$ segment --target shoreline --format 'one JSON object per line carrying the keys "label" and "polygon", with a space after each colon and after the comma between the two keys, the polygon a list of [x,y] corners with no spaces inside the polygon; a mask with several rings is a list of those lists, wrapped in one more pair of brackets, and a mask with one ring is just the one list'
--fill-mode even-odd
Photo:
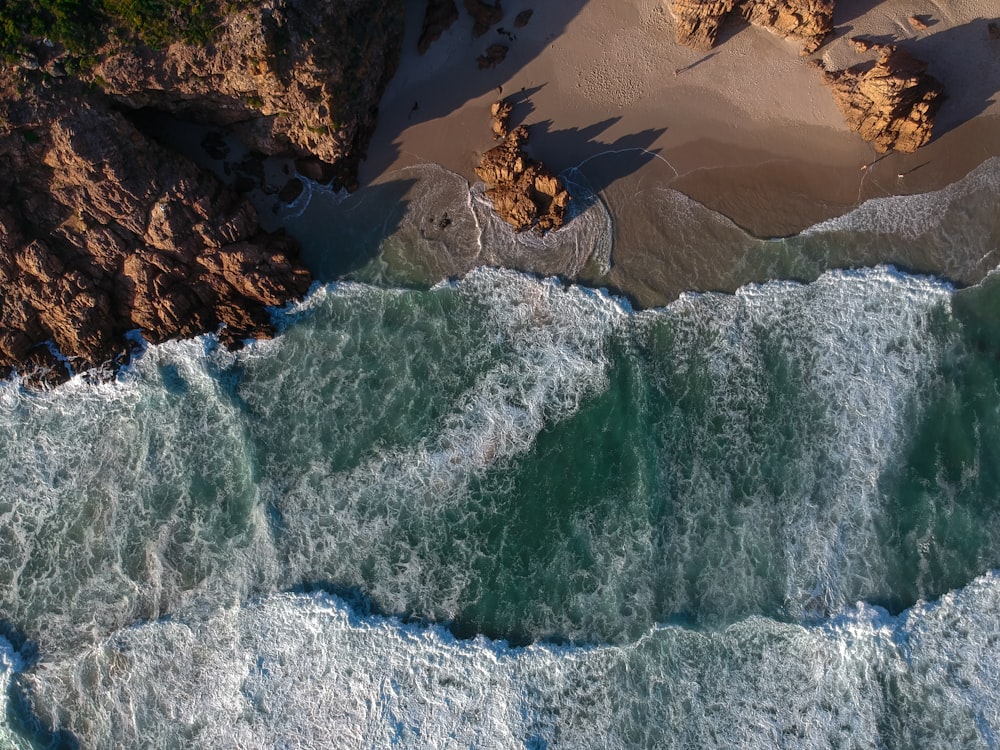
{"label": "shoreline", "polygon": [[[923,33],[912,30],[904,19],[926,9],[911,0],[887,0],[872,7],[858,1],[840,0],[835,11],[836,33],[811,57],[836,70],[874,57],[855,53],[849,37],[894,35],[901,46],[928,62],[928,71],[944,83],[948,97],[938,116],[934,139],[915,153],[880,155],[847,127],[820,75],[794,45],[758,28],[725,28],[716,47],[706,53],[675,44],[669,10],[655,0],[634,0],[624,7],[609,0],[567,3],[558,8],[536,7],[528,0],[507,3],[499,27],[513,34],[512,41],[492,30],[478,39],[472,38],[471,20],[465,13],[420,57],[415,50],[421,19],[419,3],[409,3],[402,61],[383,97],[378,124],[360,174],[361,186],[378,184],[399,167],[435,163],[476,182],[472,169],[481,153],[491,147],[488,108],[501,92],[515,103],[514,122],[532,127],[528,153],[558,173],[600,154],[639,148],[650,154],[649,163],[626,173],[610,168],[599,185],[647,185],[650,181],[682,192],[758,237],[788,237],[821,221],[842,215],[869,198],[925,193],[955,182],[989,157],[1000,155],[1000,104],[989,100],[1000,78],[1000,42],[989,40],[982,7],[967,1],[956,2]],[[509,44],[508,57],[492,70],[478,70],[475,57],[496,40]],[[510,29],[513,17],[530,7],[535,11],[526,28]],[[654,157],[669,164],[675,175],[665,181],[661,170],[651,169]]]}

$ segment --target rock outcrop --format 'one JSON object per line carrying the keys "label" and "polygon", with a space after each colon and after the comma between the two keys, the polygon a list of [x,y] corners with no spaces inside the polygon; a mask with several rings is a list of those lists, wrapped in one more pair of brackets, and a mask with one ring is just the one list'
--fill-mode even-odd
{"label": "rock outcrop", "polygon": [[802,54],[810,54],[818,48],[833,28],[833,14],[834,0],[673,0],[672,8],[676,24],[676,38],[679,43],[699,49],[708,50],[713,46],[724,23],[738,17],[753,25],[764,28],[782,37],[802,45]]}
{"label": "rock outcrop", "polygon": [[473,35],[477,37],[482,36],[493,26],[501,21],[503,17],[503,11],[499,0],[492,2],[485,0],[464,0],[464,5],[473,20]]}
{"label": "rock outcrop", "polygon": [[486,51],[477,58],[477,64],[480,70],[492,69],[503,62],[506,58],[509,48],[506,44],[494,43],[488,47]]}
{"label": "rock outcrop", "polygon": [[[18,368],[37,379],[53,382],[122,357],[126,347],[124,333],[137,328],[152,342],[216,331],[226,345],[272,334],[267,307],[303,295],[310,283],[309,273],[295,260],[296,247],[287,237],[267,235],[259,229],[254,209],[208,173],[144,137],[127,118],[91,99],[91,94],[74,80],[48,90],[37,87],[18,97],[7,86],[0,103],[0,158],[16,179],[0,183],[0,281],[5,292],[0,300],[0,369]],[[64,359],[53,357],[53,346]]]}
{"label": "rock outcrop", "polygon": [[267,0],[226,16],[217,39],[208,45],[176,42],[157,50],[141,44],[107,47],[88,75],[90,80],[123,105],[133,109],[147,107],[197,121],[232,127],[251,148],[266,154],[311,155],[338,167],[337,175],[345,186],[352,187],[358,159],[362,158],[374,127],[379,99],[398,62],[403,26],[403,4],[395,0]]}
{"label": "rock outcrop", "polygon": [[[58,382],[77,372],[127,357],[126,333],[137,328],[151,342],[215,331],[226,346],[273,333],[267,308],[303,295],[311,282],[309,272],[298,263],[296,244],[287,237],[261,232],[253,206],[209,173],[151,139],[143,129],[163,114],[226,127],[256,152],[294,157],[302,172],[350,187],[371,133],[382,92],[398,61],[404,11],[400,0],[262,0],[204,0],[198,18],[224,18],[207,41],[143,42],[152,38],[116,25],[86,37],[95,46],[69,54],[62,44],[21,33],[22,64],[0,69],[0,157],[10,178],[0,182],[0,370],[18,369],[37,381]],[[288,180],[279,198],[292,201],[304,187],[298,180]],[[207,145],[220,154],[228,149],[224,141]],[[156,39],[165,39],[170,29],[158,26]]]}
{"label": "rock outcrop", "polygon": [[893,150],[910,153],[931,140],[935,116],[943,100],[942,84],[926,72],[927,65],[903,50],[890,46],[881,48],[880,56],[874,67],[866,71],[851,69],[822,72],[826,83],[831,87],[835,100],[850,125],[881,154]]}
{"label": "rock outcrop", "polygon": [[528,139],[528,129],[522,125],[508,132],[508,119],[511,112],[510,105],[504,101],[493,104],[494,134],[505,133],[503,142],[485,153],[474,171],[488,186],[486,194],[499,216],[520,232],[530,229],[540,233],[559,228],[564,224],[570,197],[559,178],[546,170],[543,165],[530,159],[521,148]]}
{"label": "rock outcrop", "polygon": [[424,54],[429,48],[431,44],[435,41],[459,19],[458,9],[455,0],[427,0],[420,36],[417,45],[419,54]]}
{"label": "rock outcrop", "polygon": [[707,51],[713,47],[723,23],[735,7],[736,0],[673,0],[672,9],[675,21],[675,33],[677,42],[696,49]]}

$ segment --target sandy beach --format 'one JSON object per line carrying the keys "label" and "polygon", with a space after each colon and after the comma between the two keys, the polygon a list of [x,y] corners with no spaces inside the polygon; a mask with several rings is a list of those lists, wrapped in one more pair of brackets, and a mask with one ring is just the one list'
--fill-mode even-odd
{"label": "sandy beach", "polygon": [[[584,164],[587,177],[599,192],[655,186],[677,189],[759,237],[788,236],[822,220],[843,214],[868,198],[929,192],[956,181],[990,156],[1000,155],[1000,41],[990,40],[986,23],[1000,15],[1000,0],[927,3],[916,0],[839,0],[835,12],[836,33],[812,57],[801,57],[797,46],[762,29],[742,25],[725,28],[714,50],[704,53],[676,44],[669,4],[652,0],[572,0],[554,4],[515,0],[504,4],[504,21],[480,38],[472,38],[472,20],[466,13],[421,57],[416,52],[423,3],[409,2],[403,60],[381,104],[379,124],[361,173],[362,186],[377,183],[404,166],[437,163],[474,181],[473,167],[480,153],[490,147],[489,106],[501,92],[518,103],[514,118],[533,127],[529,152],[557,171]],[[934,140],[915,154],[891,154],[882,158],[848,127],[809,59],[821,59],[828,69],[839,69],[874,59],[875,53],[858,54],[848,40],[858,34],[896,43],[928,63],[930,73],[943,82],[948,98],[938,116]],[[492,43],[508,44],[508,57],[492,70],[480,70],[475,60]],[[906,22],[910,15],[928,16],[929,27],[919,33]],[[530,7],[534,12],[525,28],[513,28],[514,16]]]}

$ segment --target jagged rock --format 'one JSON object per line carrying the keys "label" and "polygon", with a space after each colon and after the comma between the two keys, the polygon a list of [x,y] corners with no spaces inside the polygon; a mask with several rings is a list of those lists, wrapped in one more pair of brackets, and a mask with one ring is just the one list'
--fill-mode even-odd
{"label": "jagged rock", "polygon": [[309,273],[295,260],[295,245],[286,237],[263,234],[251,205],[223,186],[213,175],[144,136],[130,121],[78,82],[67,78],[58,92],[35,87],[18,94],[18,83],[0,74],[0,158],[18,179],[0,183],[0,320],[0,368],[37,368],[34,381],[55,382],[68,378],[69,372],[46,348],[49,341],[78,371],[111,361],[128,349],[123,334],[138,327],[153,342],[221,329],[220,337],[227,345],[272,333],[266,307],[303,295],[310,283]]}
{"label": "jagged rock", "polygon": [[676,23],[675,32],[677,42],[701,50],[708,50],[714,45],[723,22],[735,6],[737,0],[673,0],[672,9]]}
{"label": "jagged rock", "polygon": [[[475,171],[488,187],[486,193],[498,215],[520,232],[529,229],[542,233],[563,226],[570,196],[558,178],[547,171],[543,165],[532,160],[523,152],[522,147],[528,138],[528,129],[522,125],[507,134],[503,142],[485,153]],[[506,102],[496,102],[494,112],[503,112]]]}
{"label": "jagged rock", "polygon": [[784,38],[803,43],[802,54],[810,54],[816,50],[833,28],[832,19],[834,0],[673,0],[672,9],[676,24],[676,42],[707,51],[714,45],[722,25],[732,14],[737,13],[749,23],[769,30]]}
{"label": "jagged rock", "polygon": [[833,30],[833,18],[834,0],[743,0],[740,11],[745,19],[753,25],[764,28],[782,37],[802,44],[801,55],[810,54],[818,49],[826,38]]}
{"label": "jagged rock", "polygon": [[935,116],[942,102],[943,92],[940,82],[926,73],[926,64],[901,49],[885,46],[875,66],[865,73],[850,69],[835,71],[824,71],[823,75],[848,123],[854,129],[881,154],[893,149],[910,154],[931,139]]}
{"label": "jagged rock", "polygon": [[459,14],[455,0],[427,0],[421,33],[417,46],[419,54],[424,54],[433,42],[437,39],[458,20]]}
{"label": "jagged rock", "polygon": [[923,31],[929,28],[929,25],[922,17],[914,15],[907,18],[907,20],[910,26],[917,31]]}
{"label": "jagged rock", "polygon": [[489,46],[485,52],[477,58],[477,62],[479,69],[491,69],[495,67],[505,59],[509,49],[507,45],[496,43]]}
{"label": "jagged rock", "polygon": [[464,7],[473,19],[473,33],[474,37],[482,36],[493,26],[501,21],[503,17],[503,11],[499,0],[492,3],[481,0],[464,0]]}
{"label": "jagged rock", "polygon": [[512,105],[505,100],[499,100],[491,106],[492,124],[492,129],[495,140],[503,140],[509,135],[509,122],[513,109]]}
{"label": "jagged rock", "polygon": [[852,37],[850,40],[853,47],[859,53],[864,53],[870,51],[871,49],[881,46],[873,40],[863,37]]}
{"label": "jagged rock", "polygon": [[183,118],[230,127],[253,149],[268,155],[311,156],[338,167],[338,175],[345,186],[352,188],[358,160],[362,158],[373,130],[379,99],[398,62],[402,38],[404,10],[399,0],[375,0],[332,3],[325,0],[266,0],[230,14],[219,27],[219,36],[211,45],[174,43],[157,50],[141,45],[109,45],[99,56],[88,76],[125,107],[163,110]]}
{"label": "jagged rock", "polygon": [[515,28],[523,28],[527,26],[533,15],[533,9],[527,9],[518,13],[514,21]]}

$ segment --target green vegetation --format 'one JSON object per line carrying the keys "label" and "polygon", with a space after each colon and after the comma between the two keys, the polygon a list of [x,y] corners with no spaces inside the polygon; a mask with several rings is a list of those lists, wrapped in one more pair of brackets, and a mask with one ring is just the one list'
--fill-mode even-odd
{"label": "green vegetation", "polygon": [[15,57],[31,43],[44,38],[63,44],[74,55],[88,55],[107,39],[116,38],[126,41],[138,41],[157,48],[176,40],[192,43],[205,43],[210,40],[223,15],[244,3],[218,0],[0,0],[0,53],[9,60]]}

